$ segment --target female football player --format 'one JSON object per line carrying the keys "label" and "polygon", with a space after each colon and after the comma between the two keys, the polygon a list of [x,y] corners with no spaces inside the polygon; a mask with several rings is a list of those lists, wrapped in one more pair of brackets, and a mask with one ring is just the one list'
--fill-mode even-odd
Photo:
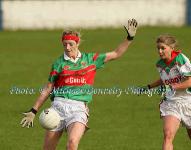
{"label": "female football player", "polygon": [[41,94],[37,99],[32,108],[29,112],[23,114],[26,116],[22,119],[21,123],[23,127],[28,127],[32,126],[35,115],[37,112],[47,99],[52,92],[51,97],[53,101],[51,107],[55,109],[59,114],[61,118],[60,123],[58,127],[52,130],[46,130],[46,131],[43,149],[46,150],[55,150],[58,142],[64,130],[67,132],[68,136],[66,147],[67,150],[77,150],[79,142],[86,129],[88,120],[88,110],[87,105],[92,99],[92,93],[88,91],[92,88],[94,81],[96,70],[102,68],[104,64],[109,61],[114,60],[118,58],[123,55],[129,46],[133,39],[136,33],[137,25],[137,21],[134,19],[128,21],[128,24],[125,28],[127,32],[128,36],[114,51],[100,54],[96,53],[84,53],[79,50],[80,41],[80,37],[79,33],[71,31],[67,31],[63,32],[62,38],[62,42],[64,49],[64,53],[53,63],[51,73],[50,71],[49,81]]}
{"label": "female football player", "polygon": [[173,150],[173,140],[179,127],[181,122],[186,128],[189,137],[191,140],[191,82],[191,65],[189,60],[180,50],[176,50],[177,45],[177,41],[173,36],[167,35],[162,35],[157,38],[156,43],[160,60],[155,64],[160,74],[160,78],[151,84],[148,85],[148,89],[156,87],[160,85],[164,85],[166,87],[166,91],[162,100],[160,104],[160,114],[163,121],[163,132],[164,136],[163,143],[163,150]]}

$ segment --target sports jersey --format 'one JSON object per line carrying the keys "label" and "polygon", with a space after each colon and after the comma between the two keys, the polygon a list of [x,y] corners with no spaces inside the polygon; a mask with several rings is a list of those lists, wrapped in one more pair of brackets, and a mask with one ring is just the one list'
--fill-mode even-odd
{"label": "sports jersey", "polygon": [[52,65],[52,69],[49,76],[49,82],[54,82],[54,86],[55,86],[52,93],[51,94],[51,100],[55,97],[63,97],[67,99],[77,100],[86,102],[90,102],[92,99],[93,92],[92,91],[96,70],[101,68],[104,66],[104,62],[106,55],[107,54],[89,53],[80,53],[80,57],[76,62],[72,62],[71,60],[65,58],[64,55],[60,56]]}
{"label": "sports jersey", "polygon": [[[185,55],[180,52],[182,51],[172,51],[171,55],[171,59],[169,62],[165,62],[163,61],[165,60],[161,59],[156,63],[156,66],[158,70],[162,81],[165,85],[169,85],[173,83],[179,83],[187,79],[186,78],[186,77],[191,76],[191,65],[189,60]],[[190,100],[191,102],[191,90],[189,87],[188,89],[178,90],[175,91],[175,94],[171,95],[173,96],[166,95],[167,98],[168,96],[168,100]]]}

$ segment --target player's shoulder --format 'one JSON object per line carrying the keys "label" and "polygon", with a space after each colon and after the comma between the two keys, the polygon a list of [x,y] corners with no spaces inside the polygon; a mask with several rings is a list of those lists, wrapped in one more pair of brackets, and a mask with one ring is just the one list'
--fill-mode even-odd
{"label": "player's shoulder", "polygon": [[104,61],[105,57],[106,57],[106,53],[102,53],[95,52],[91,53],[84,53],[84,56],[82,58],[87,60],[91,62],[95,62],[100,61],[100,62]]}
{"label": "player's shoulder", "polygon": [[187,62],[191,62],[190,61],[183,53],[179,53],[175,59],[176,59],[176,61],[179,65],[183,65]]}
{"label": "player's shoulder", "polygon": [[53,65],[56,65],[54,64],[58,65],[64,62],[64,56],[62,55],[60,56],[53,61]]}
{"label": "player's shoulder", "polygon": [[81,52],[83,60],[84,59],[92,59],[94,56],[95,55],[97,54],[92,52],[89,53],[85,52]]}
{"label": "player's shoulder", "polygon": [[90,56],[92,56],[96,53],[91,52],[87,53],[89,52],[81,52],[82,56],[89,57]]}

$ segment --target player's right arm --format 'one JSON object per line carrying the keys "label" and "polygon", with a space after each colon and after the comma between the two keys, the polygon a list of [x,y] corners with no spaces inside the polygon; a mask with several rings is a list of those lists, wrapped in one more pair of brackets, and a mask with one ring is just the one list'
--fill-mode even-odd
{"label": "player's right arm", "polygon": [[149,89],[157,87],[161,85],[163,85],[163,83],[161,79],[159,79],[155,81],[150,84],[148,84],[148,87]]}
{"label": "player's right arm", "polygon": [[33,126],[33,121],[37,112],[44,103],[48,98],[54,87],[54,83],[52,82],[48,82],[50,83],[47,83],[45,87],[43,89],[40,95],[35,102],[34,106],[32,107],[30,111],[23,113],[24,114],[24,118],[22,120],[20,124],[23,126],[21,127],[28,127],[28,128]]}
{"label": "player's right arm", "polygon": [[140,93],[137,94],[139,95],[143,94],[141,93],[145,94],[145,92],[153,88],[163,85],[163,83],[161,79],[159,78],[160,79],[156,80],[150,84],[149,84],[146,86],[138,87]]}
{"label": "player's right arm", "polygon": [[43,88],[43,90],[40,95],[37,99],[33,107],[37,112],[39,109],[48,98],[54,87],[54,83],[50,82],[46,83],[48,84]]}

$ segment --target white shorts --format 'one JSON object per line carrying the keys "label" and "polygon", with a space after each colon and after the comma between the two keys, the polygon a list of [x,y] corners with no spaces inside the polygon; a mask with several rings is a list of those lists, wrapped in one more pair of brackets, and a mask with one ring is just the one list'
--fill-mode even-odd
{"label": "white shorts", "polygon": [[51,107],[55,109],[59,114],[61,118],[60,125],[59,123],[58,127],[50,131],[59,131],[64,130],[66,131],[68,126],[73,123],[75,122],[79,122],[87,126],[88,119],[89,113],[88,115],[89,110],[85,103],[86,102],[79,101],[68,99],[67,99],[60,97],[55,97],[53,102],[52,103]]}
{"label": "white shorts", "polygon": [[163,100],[160,104],[160,113],[161,117],[167,116],[170,115],[174,116],[180,120],[180,121],[186,128],[191,129],[191,102],[179,101],[173,101]]}

